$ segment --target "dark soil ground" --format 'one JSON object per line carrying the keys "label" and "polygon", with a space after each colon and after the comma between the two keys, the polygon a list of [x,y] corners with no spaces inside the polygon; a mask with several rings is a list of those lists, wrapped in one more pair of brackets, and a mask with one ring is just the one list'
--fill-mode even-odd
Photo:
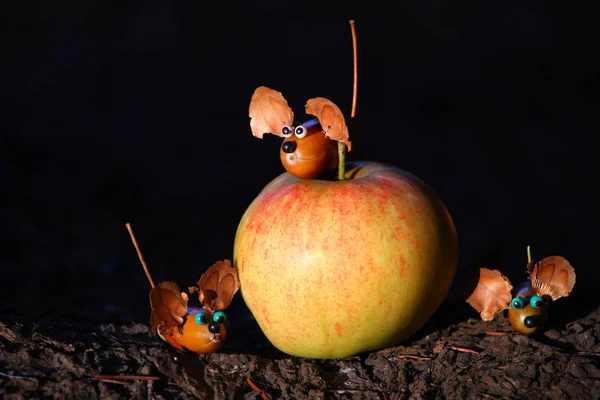
{"label": "dark soil ground", "polygon": [[[272,347],[252,320],[230,327],[230,339],[220,352],[204,355],[177,351],[152,335],[147,323],[132,321],[128,323],[104,323],[65,316],[49,316],[27,321],[10,314],[0,314],[0,397],[7,399],[38,398],[90,399],[127,398],[188,399],[200,398],[268,399],[431,399],[435,398],[476,399],[538,398],[543,399],[600,399],[600,308],[590,309],[585,306],[590,297],[581,292],[578,297],[567,300],[562,308],[555,302],[555,312],[545,333],[532,337],[514,333],[504,315],[489,323],[466,317],[473,312],[461,303],[446,302],[421,332],[402,345],[338,360],[315,360],[286,356]],[[567,309],[580,309],[578,314]]]}

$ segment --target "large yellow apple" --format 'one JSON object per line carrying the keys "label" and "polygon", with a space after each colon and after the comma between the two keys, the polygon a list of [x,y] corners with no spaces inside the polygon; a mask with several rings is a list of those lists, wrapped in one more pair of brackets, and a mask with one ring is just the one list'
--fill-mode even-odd
{"label": "large yellow apple", "polygon": [[393,166],[372,162],[347,163],[345,181],[299,179],[285,172],[267,185],[244,213],[237,230],[234,247],[234,263],[238,270],[242,296],[269,341],[281,351],[291,355],[312,358],[341,358],[397,344],[412,335],[424,325],[444,299],[453,281],[458,261],[458,243],[454,224],[445,206],[433,190],[413,175]]}

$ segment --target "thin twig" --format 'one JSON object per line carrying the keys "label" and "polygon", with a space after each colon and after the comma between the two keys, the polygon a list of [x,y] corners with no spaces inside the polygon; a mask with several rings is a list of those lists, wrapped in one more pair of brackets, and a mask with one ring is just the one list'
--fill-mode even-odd
{"label": "thin twig", "polygon": [[146,263],[140,249],[134,234],[130,225],[130,223],[126,223],[126,227],[129,232],[131,238],[134,246],[136,250],[146,275],[149,281],[152,288],[156,287],[152,278]]}
{"label": "thin twig", "polygon": [[409,359],[425,361],[427,360],[431,360],[431,358],[417,355],[397,355],[393,357],[399,359]]}
{"label": "thin twig", "polygon": [[252,380],[248,377],[246,380],[249,385],[255,392],[259,393],[259,394],[263,400],[269,400],[265,392],[252,382]]}
{"label": "thin twig", "polygon": [[489,336],[503,336],[507,334],[506,332],[492,331],[486,331],[485,334]]}
{"label": "thin twig", "polygon": [[357,99],[357,88],[358,72],[357,49],[357,42],[355,25],[354,20],[350,20],[349,22],[351,26],[351,31],[353,47],[353,90],[352,105],[350,117],[354,118],[356,113]]}
{"label": "thin twig", "polygon": [[[351,112],[350,117],[354,118],[356,114],[358,78],[358,70],[357,49],[356,30],[354,20],[350,20],[351,33],[353,46],[353,91]],[[338,143],[338,180],[341,181],[345,179],[345,159],[347,148],[346,144],[340,141]]]}
{"label": "thin twig", "polygon": [[580,352],[576,352],[575,355],[592,356],[596,357],[600,357],[600,352],[582,351],[578,351]]}
{"label": "thin twig", "polygon": [[470,349],[461,347],[449,346],[447,347],[451,349],[460,352],[472,354],[479,354],[479,352],[475,350]]}
{"label": "thin twig", "polygon": [[38,383],[38,380],[35,378],[30,377],[13,375],[7,374],[0,372],[0,377],[9,378],[7,379],[16,380],[25,380],[34,382]]}
{"label": "thin twig", "polygon": [[124,386],[129,384],[129,382],[121,380],[107,379],[100,379],[99,382],[106,383],[110,383],[122,385]]}
{"label": "thin twig", "polygon": [[94,377],[99,380],[104,382],[111,381],[119,381],[119,383],[122,381],[151,381],[158,380],[160,377],[141,375],[98,375]]}

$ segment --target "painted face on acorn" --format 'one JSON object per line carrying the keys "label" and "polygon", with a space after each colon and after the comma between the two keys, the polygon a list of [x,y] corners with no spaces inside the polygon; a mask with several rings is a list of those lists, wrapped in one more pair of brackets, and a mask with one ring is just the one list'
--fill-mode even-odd
{"label": "painted face on acorn", "polygon": [[528,335],[530,335],[542,330],[548,318],[548,311],[549,305],[552,300],[550,296],[540,296],[531,288],[531,281],[526,281],[517,288],[516,295],[511,301],[508,311],[508,316],[512,327],[518,332]]}
{"label": "painted face on acorn", "polygon": [[281,135],[285,138],[280,149],[280,157],[282,164],[286,170],[293,175],[305,179],[312,179],[317,177],[328,171],[333,171],[336,167],[338,162],[337,147],[337,143],[327,137],[317,119],[312,119],[296,127],[287,125],[282,128]]}

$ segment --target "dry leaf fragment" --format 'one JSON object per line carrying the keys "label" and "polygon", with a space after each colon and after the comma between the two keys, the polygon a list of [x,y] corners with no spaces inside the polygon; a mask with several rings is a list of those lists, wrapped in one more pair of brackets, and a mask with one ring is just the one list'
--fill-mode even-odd
{"label": "dry leaf fragment", "polygon": [[190,288],[191,293],[198,291],[200,302],[204,304],[204,307],[214,310],[223,310],[229,305],[240,286],[238,278],[237,269],[231,266],[231,261],[226,259],[217,262],[208,268],[206,272],[202,274],[198,282],[198,288]]}
{"label": "dry leaf fragment", "polygon": [[305,106],[306,113],[316,116],[326,136],[333,140],[340,142],[345,143],[349,152],[351,149],[351,143],[349,140],[348,128],[345,121],[343,114],[337,105],[325,98],[317,97],[308,100]]}
{"label": "dry leaf fragment", "polygon": [[149,295],[152,312],[151,313],[151,325],[152,331],[156,334],[157,330],[160,325],[167,329],[182,325],[187,314],[187,309],[188,297],[185,293],[181,292],[179,286],[172,282],[162,282],[152,288]]}
{"label": "dry leaf fragment", "polygon": [[293,124],[294,114],[283,95],[279,92],[264,86],[261,86],[256,89],[252,96],[249,108],[250,124],[252,133],[254,136],[262,139],[264,134],[268,133],[283,137],[281,131],[284,126]]}
{"label": "dry leaf fragment", "polygon": [[511,298],[512,285],[508,279],[497,270],[492,270],[485,268],[480,268],[480,276],[477,287],[466,300],[472,307],[480,313],[482,320],[487,321],[493,320],[496,313],[508,308]]}
{"label": "dry leaf fragment", "polygon": [[541,296],[546,295],[551,296],[552,300],[556,300],[562,297],[568,296],[573,288],[576,280],[574,269],[565,258],[558,256],[551,256],[543,259],[538,263],[531,262],[528,266],[532,288]]}

